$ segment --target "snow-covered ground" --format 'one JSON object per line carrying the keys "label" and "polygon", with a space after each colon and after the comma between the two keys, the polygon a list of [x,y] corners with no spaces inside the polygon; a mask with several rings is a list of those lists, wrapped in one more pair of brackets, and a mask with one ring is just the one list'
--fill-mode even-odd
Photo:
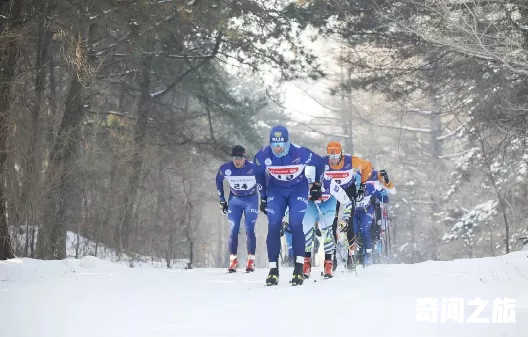
{"label": "snow-covered ground", "polygon": [[[526,252],[517,252],[501,257],[443,262],[427,262],[414,265],[377,265],[364,269],[360,267],[357,275],[338,269],[335,278],[323,281],[319,276],[320,268],[314,271],[313,275],[317,282],[309,280],[299,287],[293,287],[288,283],[292,269],[282,269],[279,287],[266,287],[264,283],[267,270],[261,267],[254,273],[227,274],[225,269],[170,270],[155,268],[132,268],[91,257],[58,261],[41,261],[23,258],[0,262],[0,337],[111,337],[264,336],[361,336],[394,337],[473,336],[483,337],[528,336],[528,260]],[[494,323],[494,299],[516,299],[514,323]],[[417,321],[417,304],[426,297],[438,301],[438,323]],[[449,319],[442,324],[443,298],[447,301],[463,300],[462,324]],[[477,307],[469,305],[476,297],[489,302],[476,318],[489,319],[490,323],[467,323]],[[445,305],[447,318],[457,314],[452,309],[461,308],[455,304]]]}

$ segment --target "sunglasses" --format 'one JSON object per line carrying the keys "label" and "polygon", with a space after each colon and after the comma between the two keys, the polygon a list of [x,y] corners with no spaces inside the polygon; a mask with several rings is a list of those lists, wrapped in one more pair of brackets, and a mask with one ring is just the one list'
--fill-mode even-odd
{"label": "sunglasses", "polygon": [[279,147],[283,148],[286,147],[287,142],[271,142],[270,145],[272,148]]}
{"label": "sunglasses", "polygon": [[328,156],[330,157],[328,158],[333,159],[339,159],[341,158],[341,154],[332,154]]}

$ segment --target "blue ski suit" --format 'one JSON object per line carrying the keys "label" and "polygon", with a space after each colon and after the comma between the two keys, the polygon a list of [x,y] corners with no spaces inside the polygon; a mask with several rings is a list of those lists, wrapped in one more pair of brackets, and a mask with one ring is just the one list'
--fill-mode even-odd
{"label": "blue ski suit", "polygon": [[386,183],[383,178],[380,174],[378,170],[373,169],[368,181],[375,186],[375,189],[380,191],[381,196],[381,200],[376,200],[375,204],[375,208],[373,221],[371,227],[371,233],[373,236],[373,241],[375,244],[375,248],[380,256],[382,253],[382,249],[381,234],[386,228],[386,224],[387,222],[384,216],[386,204],[388,204],[389,200],[389,190],[393,195],[395,192],[394,184],[392,182]]}
{"label": "blue ski suit", "polygon": [[371,252],[372,246],[371,227],[374,216],[376,199],[377,200],[381,201],[382,197],[381,188],[377,187],[377,182],[373,181],[367,181],[365,184],[365,193],[363,198],[356,203],[354,218],[354,232],[357,236],[360,233],[364,249],[369,253]]}
{"label": "blue ski suit", "polygon": [[[261,199],[265,198],[267,202],[266,212],[268,219],[268,233],[266,241],[270,268],[277,268],[280,251],[280,231],[285,210],[289,207],[289,223],[292,234],[293,251],[296,263],[304,263],[304,237],[302,221],[306,210],[309,193],[308,181],[305,175],[304,170],[306,165],[311,165],[316,167],[315,181],[319,183],[324,172],[324,164],[321,157],[307,148],[289,143],[288,138],[279,132],[275,132],[277,141],[270,138],[270,142],[275,141],[287,143],[287,149],[277,157],[269,145],[258,151],[254,158],[255,174]],[[288,133],[285,129],[281,133]]]}
{"label": "blue ski suit", "polygon": [[223,180],[226,179],[230,186],[230,191],[228,203],[228,221],[230,226],[230,230],[228,244],[230,254],[237,255],[238,239],[242,214],[244,214],[245,222],[246,240],[248,255],[255,255],[256,247],[255,225],[257,220],[258,212],[258,197],[256,181],[254,173],[254,164],[250,161],[246,160],[244,164],[241,168],[236,168],[232,161],[224,163],[220,168],[216,176],[216,184],[220,201],[225,201],[223,185]]}

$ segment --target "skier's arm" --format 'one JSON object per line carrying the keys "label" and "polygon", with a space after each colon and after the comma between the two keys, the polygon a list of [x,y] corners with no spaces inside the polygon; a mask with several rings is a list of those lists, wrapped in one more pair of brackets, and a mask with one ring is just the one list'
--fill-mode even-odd
{"label": "skier's arm", "polygon": [[216,177],[216,183],[217,191],[219,196],[220,202],[224,202],[225,200],[224,190],[223,185],[224,176],[222,173],[222,166],[218,171]]}
{"label": "skier's arm", "polygon": [[372,163],[370,161],[362,159],[363,158],[357,158],[358,164],[358,166],[356,166],[360,169],[361,175],[361,183],[363,184],[367,181],[371,174],[373,169],[372,167]]}
{"label": "skier's arm", "polygon": [[262,158],[259,158],[259,153],[262,153],[259,151],[255,156],[253,160],[255,177],[260,194],[260,198],[263,199],[267,199],[266,182],[266,178],[265,173],[266,167],[263,162]]}
{"label": "skier's arm", "polygon": [[323,178],[323,175],[325,171],[325,164],[323,158],[314,152],[308,149],[305,149],[308,151],[306,165],[314,166],[315,168],[315,173],[314,182],[320,185]]}
{"label": "skier's arm", "polygon": [[378,180],[385,188],[390,190],[394,188],[394,184],[393,183],[389,178],[387,173],[386,170],[382,169],[383,170],[378,171]]}
{"label": "skier's arm", "polygon": [[[353,205],[353,203],[351,200],[348,196],[345,190],[340,187],[335,181],[334,179],[328,178],[329,179],[331,179],[330,184],[330,192],[332,196],[336,198],[339,202],[339,203],[343,205],[343,220],[346,221],[350,218]],[[327,178],[326,175],[324,179],[328,179]]]}

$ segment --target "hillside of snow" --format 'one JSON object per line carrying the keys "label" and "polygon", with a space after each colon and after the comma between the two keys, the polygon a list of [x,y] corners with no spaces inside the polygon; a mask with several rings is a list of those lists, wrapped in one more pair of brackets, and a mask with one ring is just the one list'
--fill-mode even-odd
{"label": "hillside of snow", "polygon": [[[315,268],[310,279],[301,286],[293,287],[288,283],[292,268],[281,269],[280,284],[275,287],[264,286],[268,268],[261,266],[253,273],[228,274],[225,269],[178,269],[132,268],[91,257],[53,261],[41,261],[26,258],[0,261],[0,328],[2,337],[109,337],[242,336],[335,336],[432,337],[436,336],[525,337],[528,330],[528,260],[526,251],[499,257],[443,262],[428,262],[412,265],[375,265],[364,269],[359,267],[356,275],[338,268],[334,279],[324,280],[319,276],[321,269]],[[488,319],[489,323],[468,323],[478,307],[470,304],[477,298],[488,302],[475,318]],[[436,310],[437,323],[418,321]],[[497,298],[502,301],[506,298],[515,299],[515,304],[501,303],[492,303]],[[430,306],[425,297],[437,301],[438,307]],[[509,323],[493,323],[499,320],[514,321]]]}

